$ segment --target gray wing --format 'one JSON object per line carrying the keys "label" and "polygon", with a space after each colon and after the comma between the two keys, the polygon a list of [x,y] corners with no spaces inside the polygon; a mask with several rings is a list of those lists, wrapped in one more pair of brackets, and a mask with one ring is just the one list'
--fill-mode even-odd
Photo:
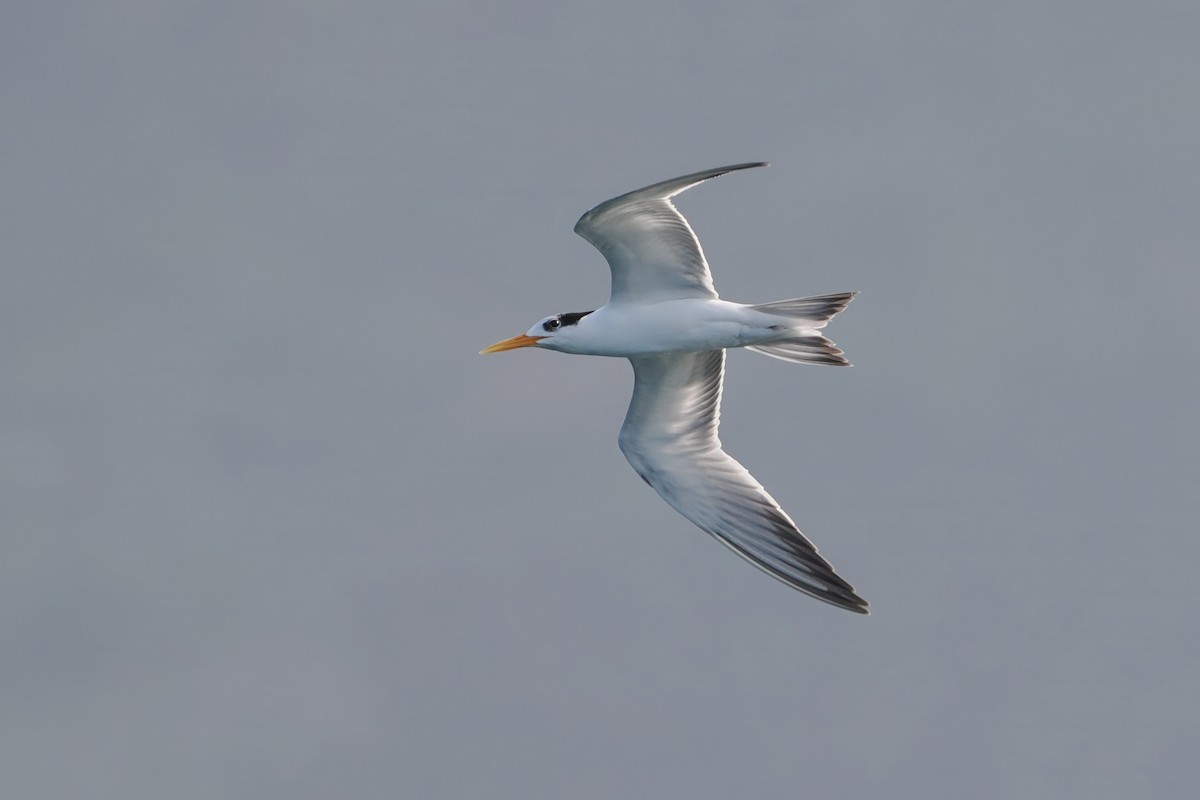
{"label": "gray wing", "polygon": [[866,614],[869,605],[854,593],[853,587],[839,576],[775,501],[741,464],[723,451],[717,434],[724,361],[724,350],[630,358],[635,374],[634,393],[619,438],[620,447],[634,469],[678,512],[756,566],[794,588],[839,607]]}
{"label": "gray wing", "polygon": [[685,298],[717,298],[710,272],[698,240],[687,221],[672,204],[671,198],[700,183],[728,172],[767,165],[764,161],[715,168],[657,183],[604,202],[584,214],[576,224],[574,230],[598,249],[608,261],[612,275],[610,303],[645,302]]}

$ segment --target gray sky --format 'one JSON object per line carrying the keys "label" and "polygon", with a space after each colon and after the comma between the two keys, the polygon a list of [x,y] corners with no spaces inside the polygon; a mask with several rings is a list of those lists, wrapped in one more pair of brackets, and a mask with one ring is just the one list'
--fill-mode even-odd
{"label": "gray sky", "polygon": [[[0,774],[11,797],[332,798],[870,797],[982,798],[1182,796],[1197,783],[1198,386],[1200,205],[1200,5],[1184,2],[502,3],[131,2],[7,3],[0,26],[0,521]],[[863,294],[829,329],[856,368],[795,367],[746,352],[731,355],[722,435],[873,609],[866,619],[812,601],[752,569],[666,507],[630,470],[614,444],[632,381],[625,362],[528,351],[483,358],[476,351],[551,312],[594,308],[606,300],[608,270],[570,226],[590,205],[643,184],[711,166],[760,158],[773,167],[725,177],[682,198],[725,298],[753,302],[854,289]]]}

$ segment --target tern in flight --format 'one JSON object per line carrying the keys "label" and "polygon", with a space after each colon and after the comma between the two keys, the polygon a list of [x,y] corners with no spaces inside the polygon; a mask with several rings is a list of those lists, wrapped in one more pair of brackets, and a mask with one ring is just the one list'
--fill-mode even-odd
{"label": "tern in flight", "polygon": [[672,203],[673,197],[696,185],[729,172],[767,165],[759,162],[708,169],[648,186],[604,202],[583,215],[573,229],[602,253],[612,270],[610,302],[595,311],[560,313],[541,320],[525,333],[489,346],[484,355],[529,346],[575,354],[629,358],[635,375],[633,395],[617,442],[633,469],[674,509],[743,558],[789,586],[835,606],[866,614],[869,606],[821,555],[785,512],[745,468],[722,449],[718,429],[726,348],[742,347],[793,363],[849,366],[841,351],[820,330],[856,296],[854,292],[745,305],[719,299],[699,242],[689,224]]}

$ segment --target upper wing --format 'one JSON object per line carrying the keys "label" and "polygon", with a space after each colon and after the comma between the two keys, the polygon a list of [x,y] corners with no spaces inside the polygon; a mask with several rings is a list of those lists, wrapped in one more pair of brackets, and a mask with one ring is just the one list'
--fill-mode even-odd
{"label": "upper wing", "polygon": [[606,201],[584,214],[573,229],[598,249],[608,261],[612,274],[611,303],[644,302],[694,297],[717,298],[701,247],[691,227],[670,201],[672,197],[702,182],[731,171],[767,165],[764,161],[709,169],[655,184]]}
{"label": "upper wing", "polygon": [[839,577],[775,501],[741,464],[723,451],[717,433],[724,360],[724,350],[630,358],[635,374],[634,392],[618,443],[633,468],[677,511],[756,566],[789,585],[826,602],[863,614],[869,605],[855,594],[852,586]]}

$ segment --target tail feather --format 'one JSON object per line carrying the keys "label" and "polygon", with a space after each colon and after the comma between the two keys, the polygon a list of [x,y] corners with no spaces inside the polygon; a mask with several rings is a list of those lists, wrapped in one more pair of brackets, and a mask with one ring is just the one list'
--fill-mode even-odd
{"label": "tail feather", "polygon": [[791,299],[750,306],[755,310],[778,316],[787,317],[798,321],[801,327],[820,329],[835,315],[846,308],[858,292],[846,292],[828,295]]}
{"label": "tail feather", "polygon": [[771,357],[795,363],[803,363],[850,366],[841,349],[820,333],[832,317],[847,307],[857,293],[847,292],[835,294],[785,300],[751,306],[755,310],[781,318],[787,323],[776,326],[780,331],[781,338],[751,345],[746,348]]}
{"label": "tail feather", "polygon": [[829,339],[813,331],[811,334],[792,338],[750,345],[745,348],[771,357],[794,363],[802,363],[844,366],[851,366],[841,350]]}

